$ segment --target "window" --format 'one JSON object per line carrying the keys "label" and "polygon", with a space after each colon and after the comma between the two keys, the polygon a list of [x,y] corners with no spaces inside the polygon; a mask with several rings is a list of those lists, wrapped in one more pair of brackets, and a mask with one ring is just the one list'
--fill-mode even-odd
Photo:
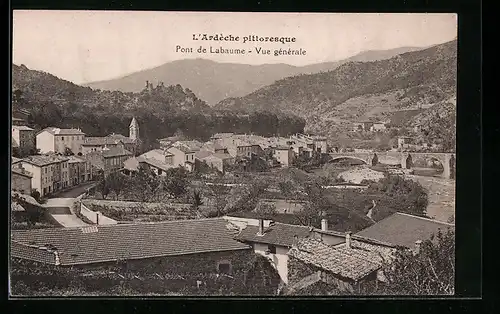
{"label": "window", "polygon": [[276,246],[272,245],[268,245],[268,249],[267,251],[271,254],[276,254]]}
{"label": "window", "polygon": [[162,169],[158,169],[158,175],[162,175]]}
{"label": "window", "polygon": [[61,137],[61,140],[64,141],[64,137],[65,136]]}
{"label": "window", "polygon": [[189,156],[187,154],[186,157],[186,161],[187,161]]}
{"label": "window", "polygon": [[227,274],[231,273],[232,267],[231,262],[227,260],[222,260],[224,261],[219,261],[217,264],[217,269],[218,273]]}

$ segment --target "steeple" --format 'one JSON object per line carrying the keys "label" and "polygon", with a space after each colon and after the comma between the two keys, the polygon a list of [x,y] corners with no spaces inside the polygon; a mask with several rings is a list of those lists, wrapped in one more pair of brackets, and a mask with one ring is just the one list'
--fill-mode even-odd
{"label": "steeple", "polygon": [[129,127],[129,138],[133,140],[135,140],[139,139],[139,126],[137,121],[134,116]]}

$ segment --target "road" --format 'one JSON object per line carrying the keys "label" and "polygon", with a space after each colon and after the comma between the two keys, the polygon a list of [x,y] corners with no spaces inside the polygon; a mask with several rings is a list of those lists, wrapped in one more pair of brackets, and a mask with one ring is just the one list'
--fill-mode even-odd
{"label": "road", "polygon": [[89,183],[81,185],[69,190],[63,191],[55,195],[56,197],[51,198],[43,205],[54,219],[63,227],[81,227],[89,225],[84,222],[75,215],[72,211],[73,205],[75,201],[75,198],[79,196],[84,193],[87,189],[96,183]]}
{"label": "road", "polygon": [[82,194],[89,188],[95,185],[96,183],[94,182],[90,182],[92,183],[88,183],[80,185],[76,187],[75,188],[60,192],[54,195],[55,198],[75,198]]}

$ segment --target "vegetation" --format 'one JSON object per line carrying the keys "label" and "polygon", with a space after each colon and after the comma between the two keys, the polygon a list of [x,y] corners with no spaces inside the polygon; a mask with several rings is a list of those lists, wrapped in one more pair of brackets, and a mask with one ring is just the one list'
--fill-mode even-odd
{"label": "vegetation", "polygon": [[384,274],[388,282],[381,287],[374,293],[379,294],[404,295],[453,295],[455,290],[454,288],[455,272],[455,233],[451,230],[444,232],[439,231],[438,233],[422,243],[418,254],[413,254],[413,252],[406,250],[398,250],[394,262],[384,268]]}
{"label": "vegetation", "polygon": [[13,65],[13,89],[18,100],[13,103],[13,109],[22,108],[30,110],[29,124],[37,130],[50,126],[67,127],[79,127],[87,134],[93,136],[103,136],[113,133],[127,134],[131,117],[135,116],[140,125],[140,136],[145,150],[157,146],[157,139],[170,136],[180,129],[188,138],[207,140],[213,133],[222,132],[256,133],[260,135],[291,134],[303,131],[305,124],[304,120],[291,115],[260,113],[245,115],[213,111],[206,103],[199,99],[189,89],[183,89],[180,85],[170,86],[159,85],[155,87],[145,88],[137,93],[124,93],[117,91],[102,91],[76,85],[44,72],[30,70],[23,66]]}

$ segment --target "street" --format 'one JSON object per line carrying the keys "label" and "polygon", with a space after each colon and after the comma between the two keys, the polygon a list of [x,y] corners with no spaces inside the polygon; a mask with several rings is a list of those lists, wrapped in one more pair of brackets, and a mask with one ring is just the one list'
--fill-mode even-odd
{"label": "street", "polygon": [[87,183],[77,186],[74,188],[68,190],[62,191],[52,195],[51,198],[75,198],[82,194],[89,188],[96,184],[95,182],[89,182],[91,183]]}

